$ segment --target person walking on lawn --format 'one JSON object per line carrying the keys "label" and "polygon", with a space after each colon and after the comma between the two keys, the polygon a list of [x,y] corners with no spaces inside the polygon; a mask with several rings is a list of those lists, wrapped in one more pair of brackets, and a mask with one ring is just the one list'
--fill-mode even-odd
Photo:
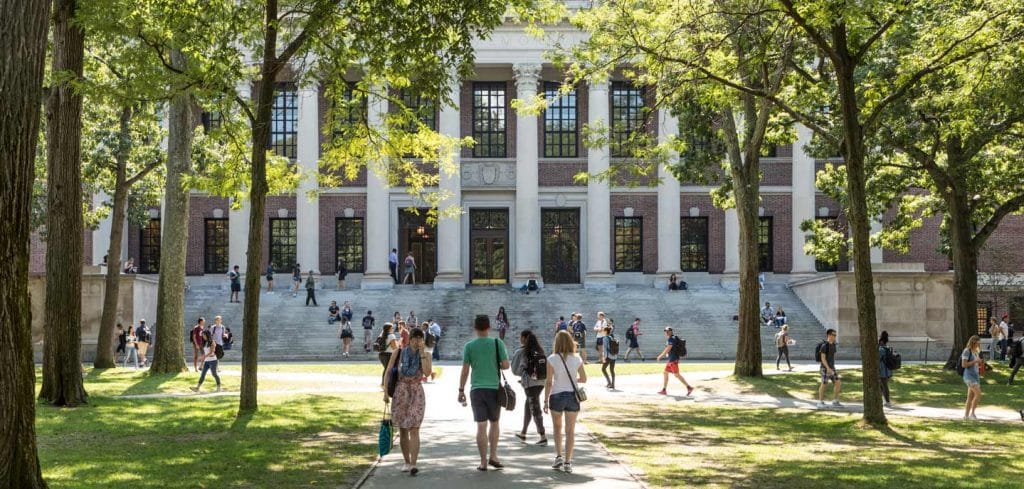
{"label": "person walking on lawn", "polygon": [[[573,470],[572,463],[575,445],[575,427],[581,408],[580,398],[578,394],[579,384],[586,383],[587,377],[582,360],[576,353],[576,344],[568,332],[560,332],[555,335],[553,352],[547,359],[547,371],[545,389],[544,413],[551,413],[554,430],[556,457],[552,467],[570,474]],[[562,431],[565,435],[563,445]]]}
{"label": "person walking on lawn", "polygon": [[1010,363],[1009,365],[1012,370],[1007,382],[1007,385],[1012,385],[1015,377],[1024,362],[1024,337],[1015,341],[1013,339],[1013,333],[1011,332],[1009,352],[1008,353],[1010,357]]}
{"label": "person walking on lawn", "polygon": [[776,364],[777,370],[781,370],[780,365],[781,360],[784,355],[787,362],[788,370],[792,371],[793,369],[790,362],[789,351],[788,349],[790,338],[788,334],[788,325],[785,324],[781,326],[781,330],[775,334],[775,343],[778,350],[778,354]]}
{"label": "person walking on lawn", "polygon": [[523,330],[520,335],[520,348],[514,352],[511,362],[511,371],[518,376],[526,394],[526,401],[524,405],[524,418],[522,431],[515,434],[518,439],[525,443],[528,429],[532,419],[540,439],[536,444],[540,446],[546,446],[548,442],[546,437],[540,398],[545,386],[547,370],[546,355],[535,334],[530,330]]}
{"label": "person walking on lawn", "polygon": [[202,349],[203,335],[205,328],[205,318],[199,317],[190,334],[190,339],[193,347],[194,355],[194,368],[197,373],[199,370],[199,361],[202,354]]}
{"label": "person walking on lawn", "polygon": [[203,342],[204,354],[202,359],[203,363],[203,368],[197,385],[189,388],[194,392],[198,392],[204,382],[207,372],[210,371],[216,382],[216,392],[221,392],[221,381],[217,372],[218,360],[216,356],[216,344],[212,338],[211,332],[208,331],[203,333]]}
{"label": "person walking on lawn", "polygon": [[839,375],[835,368],[835,357],[837,349],[836,343],[837,333],[833,328],[826,331],[826,340],[821,342],[816,348],[815,352],[820,368],[820,383],[818,391],[818,397],[817,408],[822,409],[826,407],[824,399],[826,389],[829,382],[833,382],[833,397],[832,406],[838,407],[842,406],[839,400],[841,388],[841,380]]}
{"label": "person walking on lawn", "polygon": [[613,332],[611,324],[605,327],[602,348],[602,356],[603,360],[602,367],[602,372],[607,382],[606,388],[610,390],[615,390],[615,381],[616,377],[615,370],[615,366],[618,354],[619,343]]}
{"label": "person walking on lawn", "polygon": [[504,466],[498,458],[497,449],[500,431],[499,423],[501,411],[501,407],[498,402],[498,392],[501,370],[509,369],[510,365],[504,342],[489,337],[490,321],[487,315],[477,315],[474,322],[474,330],[476,338],[465,344],[463,355],[463,364],[460,376],[458,400],[465,407],[467,399],[465,388],[467,380],[471,380],[470,399],[474,420],[477,426],[476,442],[480,458],[479,471],[487,471],[489,466],[501,470]]}
{"label": "person walking on lawn", "polygon": [[889,383],[893,375],[892,369],[890,369],[885,360],[891,352],[890,348],[888,345],[889,339],[889,335],[887,331],[883,331],[880,336],[879,341],[879,374],[882,392],[884,399],[884,407],[892,407],[891,403]]}
{"label": "person walking on lawn", "polygon": [[962,375],[964,382],[967,386],[967,397],[965,405],[965,409],[964,420],[977,420],[975,412],[981,396],[980,379],[980,371],[979,366],[984,364],[981,354],[980,338],[975,334],[968,341],[966,346],[961,355],[961,367],[963,371]]}
{"label": "person walking on lawn", "polygon": [[398,377],[393,399],[388,397],[388,388],[385,389],[384,398],[385,404],[392,400],[392,422],[400,429],[400,444],[405,464],[402,471],[414,476],[418,474],[417,462],[420,450],[420,428],[424,417],[425,407],[425,395],[421,381],[425,372],[432,371],[431,359],[425,348],[424,333],[421,329],[413,328],[410,334],[409,346],[401,349],[398,354],[391,356],[385,371],[390,371],[392,367],[398,366]]}
{"label": "person walking on lawn", "polygon": [[635,318],[633,324],[626,330],[626,339],[628,342],[628,349],[625,355],[624,360],[628,362],[630,354],[635,351],[642,361],[645,361],[644,355],[640,349],[638,342],[639,341],[638,337],[643,334],[640,331],[640,318]]}
{"label": "person walking on lawn", "polygon": [[679,362],[685,354],[685,341],[675,336],[671,327],[664,327],[664,333],[667,338],[666,345],[662,352],[657,356],[656,361],[660,361],[663,358],[668,358],[663,373],[663,388],[658,394],[663,395],[667,395],[667,388],[669,380],[669,375],[671,374],[687,387],[687,391],[686,396],[690,396],[694,388],[689,384],[681,374],[679,370]]}
{"label": "person walking on lawn", "polygon": [[371,346],[373,338],[372,334],[375,324],[375,319],[372,314],[372,311],[368,310],[366,316],[361,320],[364,333],[364,352],[368,354],[371,350]]}

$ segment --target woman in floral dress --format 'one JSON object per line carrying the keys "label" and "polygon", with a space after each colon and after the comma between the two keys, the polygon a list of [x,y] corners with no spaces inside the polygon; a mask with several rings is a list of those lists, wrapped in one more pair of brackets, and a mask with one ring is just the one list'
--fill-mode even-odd
{"label": "woman in floral dress", "polygon": [[413,328],[409,335],[409,345],[399,350],[398,354],[392,355],[386,371],[394,367],[398,368],[398,380],[393,399],[389,399],[385,388],[385,402],[392,401],[392,422],[400,431],[400,444],[404,460],[402,471],[414,476],[420,471],[416,466],[420,448],[419,429],[423,420],[425,408],[425,396],[422,384],[425,372],[432,372],[431,356],[426,352],[424,333],[420,328]]}

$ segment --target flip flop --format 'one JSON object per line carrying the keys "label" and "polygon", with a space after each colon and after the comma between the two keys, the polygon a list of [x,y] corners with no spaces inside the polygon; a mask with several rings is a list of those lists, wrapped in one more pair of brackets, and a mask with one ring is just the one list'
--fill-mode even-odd
{"label": "flip flop", "polygon": [[479,471],[484,471],[484,472],[488,471],[487,467],[485,466],[479,466],[475,469]]}
{"label": "flip flop", "polygon": [[489,460],[487,464],[499,470],[504,468],[503,464],[497,461],[493,460]]}

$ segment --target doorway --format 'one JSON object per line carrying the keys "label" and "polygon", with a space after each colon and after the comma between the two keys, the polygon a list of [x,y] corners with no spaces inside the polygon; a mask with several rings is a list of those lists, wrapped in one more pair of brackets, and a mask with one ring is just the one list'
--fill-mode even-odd
{"label": "doorway", "polygon": [[399,209],[399,252],[398,277],[400,281],[404,278],[405,269],[404,264],[407,254],[411,251],[416,265],[414,275],[416,283],[432,283],[436,275],[437,262],[436,224],[427,223],[427,213],[429,209],[421,208],[415,210]]}
{"label": "doorway", "polygon": [[508,282],[508,209],[470,209],[470,283],[475,285],[504,284]]}
{"label": "doorway", "polygon": [[545,283],[562,284],[575,284],[580,282],[580,211],[578,207],[573,209],[541,209],[542,254],[542,277]]}

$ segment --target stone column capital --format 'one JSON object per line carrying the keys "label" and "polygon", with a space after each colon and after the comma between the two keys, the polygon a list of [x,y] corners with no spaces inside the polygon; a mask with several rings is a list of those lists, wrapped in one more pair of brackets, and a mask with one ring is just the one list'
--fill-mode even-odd
{"label": "stone column capital", "polygon": [[535,87],[538,82],[542,66],[538,63],[518,63],[513,65],[514,76],[517,86],[521,89],[531,86]]}

